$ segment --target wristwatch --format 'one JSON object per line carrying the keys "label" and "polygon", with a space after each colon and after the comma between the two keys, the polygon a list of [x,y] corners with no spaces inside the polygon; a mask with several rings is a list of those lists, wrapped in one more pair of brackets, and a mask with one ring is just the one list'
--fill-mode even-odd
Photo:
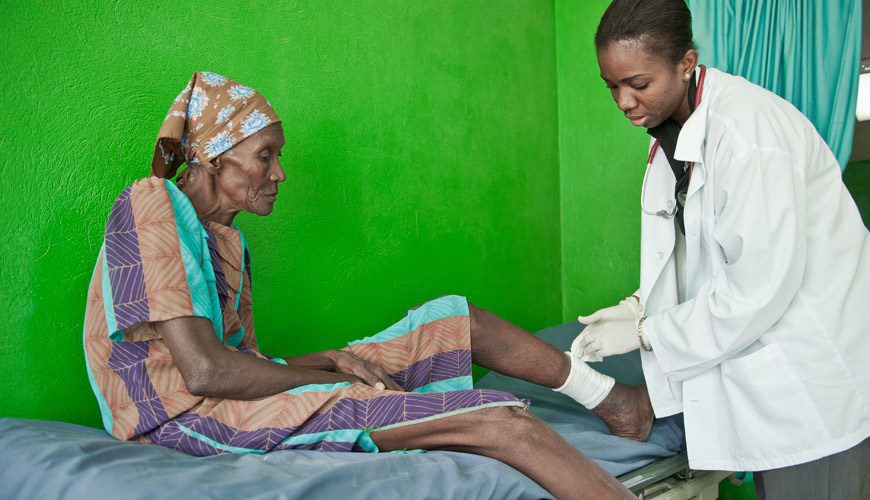
{"label": "wristwatch", "polygon": [[638,337],[641,348],[645,351],[650,352],[653,350],[651,345],[645,335],[642,327],[644,322],[648,317],[644,316],[638,319],[636,324]]}

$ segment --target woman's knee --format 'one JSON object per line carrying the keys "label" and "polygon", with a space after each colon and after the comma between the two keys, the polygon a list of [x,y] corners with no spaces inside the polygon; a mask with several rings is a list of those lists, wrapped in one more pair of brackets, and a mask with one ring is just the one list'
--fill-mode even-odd
{"label": "woman's knee", "polygon": [[499,446],[509,443],[513,446],[531,445],[539,434],[546,428],[547,424],[535,416],[527,408],[516,406],[499,406],[481,410],[481,425],[475,426],[484,445]]}
{"label": "woman's knee", "polygon": [[468,306],[468,312],[470,329],[473,334],[476,330],[480,319],[480,309],[469,301],[467,304]]}
{"label": "woman's knee", "polygon": [[372,437],[380,449],[388,450],[406,448],[443,449],[465,451],[490,455],[495,451],[514,441],[524,442],[536,433],[540,424],[546,425],[522,407],[514,406],[499,406],[479,409],[470,412],[437,419],[422,423],[373,432]]}
{"label": "woman's knee", "polygon": [[492,314],[488,311],[477,306],[468,301],[469,324],[472,342],[478,337],[480,333],[486,330]]}

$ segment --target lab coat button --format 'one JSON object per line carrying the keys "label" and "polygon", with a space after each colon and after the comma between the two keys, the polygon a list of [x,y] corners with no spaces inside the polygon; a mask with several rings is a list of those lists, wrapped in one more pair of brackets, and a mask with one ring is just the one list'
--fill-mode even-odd
{"label": "lab coat button", "polygon": [[663,252],[659,251],[660,252],[657,252],[655,256],[656,258],[656,260],[662,260],[664,256]]}

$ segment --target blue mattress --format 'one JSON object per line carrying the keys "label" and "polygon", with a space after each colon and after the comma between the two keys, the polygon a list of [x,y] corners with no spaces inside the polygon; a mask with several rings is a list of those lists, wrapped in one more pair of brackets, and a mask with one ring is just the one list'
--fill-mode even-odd
{"label": "blue mattress", "polygon": [[[264,455],[225,455],[197,458],[164,448],[114,440],[101,430],[66,423],[17,419],[0,419],[0,498],[157,498],[173,497],[200,498],[425,498],[550,498],[546,491],[511,467],[492,459],[458,452],[430,452],[419,454],[382,453],[378,454],[301,451],[282,451]],[[684,433],[677,417],[657,420],[648,442],[640,443],[612,436],[600,419],[568,398],[549,390],[490,372],[476,386],[504,390],[532,401],[531,411],[548,422],[572,444],[617,476],[682,451]],[[642,379],[639,357],[634,352],[592,366],[628,384],[638,384]],[[581,327],[573,323],[544,330],[538,335],[565,350]]]}

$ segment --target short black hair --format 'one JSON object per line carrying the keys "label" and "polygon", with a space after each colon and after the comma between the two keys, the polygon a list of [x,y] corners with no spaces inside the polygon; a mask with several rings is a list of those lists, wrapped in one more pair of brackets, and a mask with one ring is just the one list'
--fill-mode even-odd
{"label": "short black hair", "polygon": [[596,50],[600,50],[612,43],[628,40],[636,40],[641,42],[649,53],[663,58],[670,62],[675,63],[681,60],[689,49],[697,49],[693,39],[691,23],[691,13],[684,0],[614,0],[606,10],[600,22],[595,35]]}

